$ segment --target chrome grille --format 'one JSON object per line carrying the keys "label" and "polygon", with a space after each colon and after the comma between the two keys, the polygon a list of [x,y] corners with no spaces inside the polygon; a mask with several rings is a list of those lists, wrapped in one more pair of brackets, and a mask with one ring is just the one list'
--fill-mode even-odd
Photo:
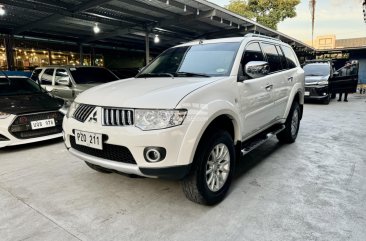
{"label": "chrome grille", "polygon": [[88,105],[82,104],[80,104],[74,113],[73,117],[77,120],[81,122],[85,122],[85,121],[95,108],[95,106]]}
{"label": "chrome grille", "polygon": [[133,125],[134,123],[134,111],[130,109],[125,109],[107,108],[103,108],[103,125],[108,126],[126,126]]}

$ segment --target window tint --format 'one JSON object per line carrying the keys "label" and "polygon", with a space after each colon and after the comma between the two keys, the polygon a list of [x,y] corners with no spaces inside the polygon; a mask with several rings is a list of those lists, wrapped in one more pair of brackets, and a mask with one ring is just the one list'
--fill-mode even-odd
{"label": "window tint", "polygon": [[282,67],[282,69],[288,69],[287,62],[285,57],[280,46],[276,46],[278,54],[279,54],[280,60]]}
{"label": "window tint", "polygon": [[276,72],[282,70],[281,62],[276,48],[275,45],[263,43],[262,45],[263,49],[263,51],[266,55],[270,68],[270,72]]}
{"label": "window tint", "polygon": [[0,78],[0,96],[26,95],[38,93],[42,93],[43,92],[41,87],[36,83],[32,80],[28,78],[15,78],[11,77],[8,79],[4,78]]}
{"label": "window tint", "polygon": [[68,77],[68,74],[66,70],[64,69],[57,69],[56,72],[56,76],[59,77]]}
{"label": "window tint", "polygon": [[264,61],[264,57],[261,49],[259,45],[259,43],[250,43],[246,48],[241,62],[243,69],[247,63],[251,61]]}
{"label": "window tint", "polygon": [[291,69],[297,67],[297,60],[296,62],[297,57],[295,56],[293,51],[288,47],[286,46],[282,46],[282,48],[284,52],[288,65],[288,68]]}
{"label": "window tint", "polygon": [[46,69],[43,74],[41,78],[41,84],[44,85],[52,85],[52,82],[54,70],[53,68],[49,69]]}
{"label": "window tint", "polygon": [[35,81],[38,81],[39,79],[39,74],[41,73],[42,69],[38,69],[34,70],[31,76],[31,79]]}
{"label": "window tint", "polygon": [[77,67],[73,68],[70,68],[70,71],[73,78],[77,85],[78,84],[83,84],[102,83],[107,83],[113,81],[118,80],[118,77],[117,77],[110,71],[104,68],[94,67]]}

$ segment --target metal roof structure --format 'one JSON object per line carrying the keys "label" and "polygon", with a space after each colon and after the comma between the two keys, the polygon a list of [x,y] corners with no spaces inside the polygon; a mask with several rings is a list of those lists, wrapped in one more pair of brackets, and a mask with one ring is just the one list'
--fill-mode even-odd
{"label": "metal roof structure", "polygon": [[[98,46],[112,46],[116,48],[145,51],[149,49],[149,43],[144,40],[152,40],[157,34],[160,39],[160,44],[150,44],[152,50],[159,51],[175,45],[196,39],[203,39],[242,36],[247,33],[257,33],[277,38],[301,50],[308,51],[315,51],[312,47],[291,37],[263,26],[208,1],[202,0],[0,0],[0,4],[6,10],[6,14],[0,17],[0,33],[12,35],[16,38],[27,38],[39,41],[60,41],[64,43],[69,43]],[[96,34],[92,31],[96,23],[102,31]]]}

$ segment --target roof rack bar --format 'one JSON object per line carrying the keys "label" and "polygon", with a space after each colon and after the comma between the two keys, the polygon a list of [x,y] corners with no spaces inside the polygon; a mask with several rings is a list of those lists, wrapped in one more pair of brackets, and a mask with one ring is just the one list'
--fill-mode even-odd
{"label": "roof rack bar", "polygon": [[256,34],[250,33],[247,34],[243,36],[246,37],[254,37],[265,38],[278,41],[282,42],[282,40],[278,38],[268,37],[270,36]]}

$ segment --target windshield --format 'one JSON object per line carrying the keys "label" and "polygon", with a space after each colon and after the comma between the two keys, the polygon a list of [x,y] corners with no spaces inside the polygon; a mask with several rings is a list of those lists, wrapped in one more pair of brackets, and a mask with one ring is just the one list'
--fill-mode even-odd
{"label": "windshield", "polygon": [[118,77],[117,77],[112,73],[108,70],[104,68],[100,68],[82,67],[77,67],[73,68],[70,68],[70,71],[73,78],[77,85],[78,84],[82,84],[103,83],[107,83],[113,81],[118,80]]}
{"label": "windshield", "polygon": [[42,88],[36,83],[32,80],[28,78],[17,78],[9,77],[9,80],[3,77],[0,77],[0,96],[24,95],[31,94],[40,93],[44,92]]}
{"label": "windshield", "polygon": [[325,76],[330,75],[330,66],[327,64],[308,64],[304,66],[303,69],[305,72],[305,76]]}
{"label": "windshield", "polygon": [[225,43],[205,44],[190,46],[185,46],[172,48],[165,51],[138,75],[137,77],[163,77],[161,76],[172,77],[176,76],[183,77],[200,77],[223,76],[227,76],[230,74],[232,66],[240,44],[238,41],[234,43]]}

